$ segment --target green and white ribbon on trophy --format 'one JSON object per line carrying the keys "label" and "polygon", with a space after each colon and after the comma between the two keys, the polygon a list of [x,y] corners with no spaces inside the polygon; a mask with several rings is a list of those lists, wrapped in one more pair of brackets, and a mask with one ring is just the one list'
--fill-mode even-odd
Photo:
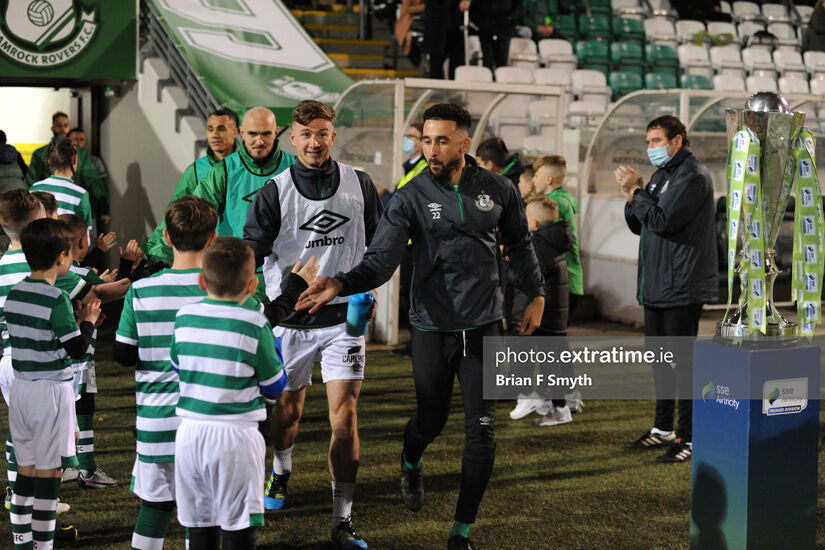
{"label": "green and white ribbon on trophy", "polygon": [[791,177],[795,176],[797,193],[795,202],[793,244],[792,299],[796,300],[799,319],[799,335],[812,336],[817,323],[821,322],[821,309],[820,304],[825,256],[823,249],[822,235],[825,228],[822,211],[822,197],[815,162],[815,138],[810,130],[803,128],[793,144],[793,161],[787,172],[794,172]]}
{"label": "green and white ribbon on trophy", "polygon": [[[741,310],[747,297],[749,330],[765,332],[765,313],[766,305],[765,282],[765,253],[759,159],[760,155],[760,144],[758,138],[749,128],[736,133],[731,144],[728,167],[728,177],[730,188],[728,203],[729,237],[728,248],[728,297],[726,319],[731,303],[740,215],[744,213],[745,225],[745,238],[740,270],[741,289],[739,304]],[[741,316],[736,325],[736,337],[744,336]]]}

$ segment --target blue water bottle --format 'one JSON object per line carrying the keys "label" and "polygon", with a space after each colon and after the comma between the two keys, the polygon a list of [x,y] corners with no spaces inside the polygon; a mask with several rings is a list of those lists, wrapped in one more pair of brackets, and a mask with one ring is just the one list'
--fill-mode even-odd
{"label": "blue water bottle", "polygon": [[363,292],[365,293],[356,294],[349,296],[346,323],[346,332],[348,336],[356,337],[364,335],[366,331],[368,323],[367,319],[371,308],[374,302],[374,295],[370,292]]}

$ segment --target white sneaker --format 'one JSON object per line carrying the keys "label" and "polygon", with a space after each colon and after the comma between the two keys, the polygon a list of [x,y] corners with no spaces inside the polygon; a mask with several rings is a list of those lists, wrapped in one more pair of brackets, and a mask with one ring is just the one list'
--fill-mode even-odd
{"label": "white sneaker", "polygon": [[543,404],[543,399],[540,398],[536,392],[532,392],[529,396],[522,397],[520,396],[515,407],[509,412],[510,416],[514,421],[522,418],[537,410],[537,408]]}
{"label": "white sneaker", "polygon": [[540,406],[536,408],[535,412],[541,416],[547,415],[553,411],[554,407],[551,400],[549,399],[543,401],[543,402]]}
{"label": "white sneaker", "polygon": [[70,506],[67,503],[61,502],[59,498],[57,499],[56,514],[56,515],[60,515],[70,510]]}
{"label": "white sneaker", "polygon": [[117,481],[109,476],[98,467],[94,472],[81,471],[78,478],[78,483],[81,487],[90,488],[105,488],[117,486]]}
{"label": "white sneaker", "polygon": [[62,478],[63,482],[69,481],[73,481],[77,479],[80,473],[79,468],[73,467],[62,468]]}
{"label": "white sneaker", "polygon": [[571,408],[567,406],[557,408],[552,412],[536,420],[536,424],[540,426],[553,426],[572,422],[572,415],[570,409]]}
{"label": "white sneaker", "polygon": [[565,395],[566,404],[570,409],[572,413],[577,414],[582,413],[585,406],[580,393],[578,390],[575,390],[571,393]]}

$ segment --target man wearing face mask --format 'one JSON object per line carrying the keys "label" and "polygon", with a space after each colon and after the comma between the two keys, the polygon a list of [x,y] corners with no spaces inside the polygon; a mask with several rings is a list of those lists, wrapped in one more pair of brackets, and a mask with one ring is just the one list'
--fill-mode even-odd
{"label": "man wearing face mask", "polygon": [[[638,301],[644,308],[646,336],[696,336],[703,303],[715,302],[718,298],[718,276],[715,234],[715,212],[712,180],[707,169],[691,152],[685,126],[674,116],[661,116],[647,125],[646,143],[650,162],[658,169],[644,188],[641,176],[630,166],[619,166],[615,171],[615,177],[627,202],[625,206],[625,221],[633,233],[640,235],[637,294]],[[666,453],[656,458],[659,463],[685,462],[692,455],[692,400],[688,397],[679,400],[679,417],[675,435],[673,429],[675,403],[673,399],[657,399],[654,427],[636,440],[627,442],[626,447],[633,449],[667,448]],[[673,370],[653,369],[657,390],[673,383],[665,376],[673,374]],[[676,376],[690,376],[690,369],[677,369]]]}

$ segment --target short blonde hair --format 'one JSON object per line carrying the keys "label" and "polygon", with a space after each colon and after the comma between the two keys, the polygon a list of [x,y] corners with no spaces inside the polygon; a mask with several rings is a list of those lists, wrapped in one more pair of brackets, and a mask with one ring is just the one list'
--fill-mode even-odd
{"label": "short blonde hair", "polygon": [[559,208],[557,202],[550,198],[540,193],[530,194],[525,200],[526,209],[533,210],[536,215],[532,216],[538,221],[540,225],[555,221],[559,218]]}

